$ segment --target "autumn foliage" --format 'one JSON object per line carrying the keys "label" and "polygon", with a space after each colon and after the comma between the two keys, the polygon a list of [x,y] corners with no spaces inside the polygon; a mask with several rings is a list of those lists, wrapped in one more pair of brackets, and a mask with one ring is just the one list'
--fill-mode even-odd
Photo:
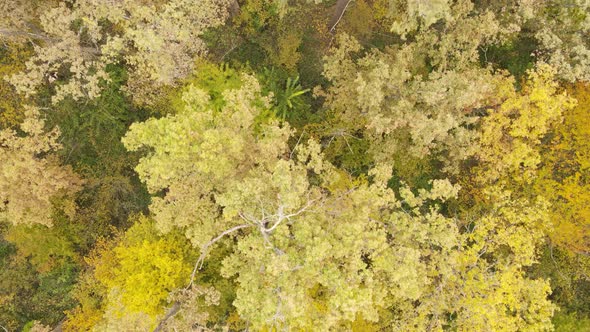
{"label": "autumn foliage", "polygon": [[324,1],[242,0],[0,0],[0,331],[590,331],[590,115],[590,4],[586,1],[388,0]]}

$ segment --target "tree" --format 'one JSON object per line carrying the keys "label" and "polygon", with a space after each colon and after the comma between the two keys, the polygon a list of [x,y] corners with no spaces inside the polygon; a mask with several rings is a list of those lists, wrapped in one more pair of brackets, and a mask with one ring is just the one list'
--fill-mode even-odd
{"label": "tree", "polygon": [[24,69],[24,64],[27,58],[32,55],[32,49],[28,46],[17,43],[6,42],[4,46],[0,46],[0,128],[12,128],[17,127],[19,123],[23,120],[24,116],[23,100],[16,92],[13,86],[3,79]]}
{"label": "tree", "polygon": [[35,39],[47,40],[47,36],[38,28],[38,16],[46,10],[57,4],[59,0],[2,0],[0,3],[0,40],[4,41],[9,40],[15,42],[31,41]]}
{"label": "tree", "polygon": [[524,328],[541,329],[549,327],[553,307],[546,297],[550,289],[545,281],[526,279],[523,268],[532,264],[543,232],[533,226],[544,220],[546,206],[542,202],[530,208],[503,191],[496,193],[496,204],[478,215],[478,228],[461,234],[457,221],[439,212],[440,203],[456,196],[459,189],[447,180],[430,181],[430,190],[423,189],[415,193],[406,186],[400,193],[401,200],[387,185],[392,167],[382,164],[372,167],[367,177],[353,178],[326,161],[317,141],[299,142],[290,150],[286,141],[293,135],[287,123],[280,125],[271,118],[260,118],[269,102],[261,97],[258,83],[251,76],[243,76],[241,88],[223,91],[225,106],[220,109],[213,108],[207,93],[191,85],[184,92],[185,107],[175,114],[133,125],[123,142],[130,149],[147,151],[136,169],[154,197],[150,209],[159,228],[165,232],[180,229],[202,253],[195,266],[189,285],[199,287],[194,278],[206,263],[208,253],[219,244],[231,238],[236,247],[223,259],[221,274],[237,281],[236,297],[233,303],[239,315],[255,329],[343,329],[360,320],[377,323],[381,317],[389,316],[389,324],[403,330],[454,325],[461,330],[513,329]]}
{"label": "tree", "polygon": [[478,1],[478,10],[493,12],[500,25],[513,27],[514,33],[510,39],[528,40],[528,43],[535,43],[536,47],[532,53],[538,63],[547,63],[556,69],[556,74],[559,78],[570,82],[581,81],[588,81],[590,77],[590,45],[585,37],[590,28],[590,5],[587,1],[575,0],[562,2],[544,1],[531,1],[515,0],[487,1]]}
{"label": "tree", "polygon": [[422,1],[424,0],[410,0],[406,1],[397,1],[396,5],[400,6],[405,6],[401,20],[393,23],[391,30],[399,34],[404,38],[408,32],[413,32],[419,29],[427,29],[439,20],[443,19],[447,21],[451,20],[451,5],[448,0]]}
{"label": "tree", "polygon": [[61,225],[60,223],[59,227],[53,227],[49,229],[43,225],[22,225],[10,226],[4,237],[6,240],[15,245],[18,255],[28,259],[30,263],[35,269],[41,273],[46,273],[61,266],[77,262],[80,258],[75,250],[77,239],[74,230],[68,228],[73,228],[71,224]]}
{"label": "tree", "polygon": [[0,329],[86,331],[383,331],[532,331],[584,329],[590,318],[588,174],[589,170],[588,85],[563,81],[587,80],[589,6],[580,0],[563,3],[535,0],[369,0],[326,2],[258,0],[0,0],[0,74],[9,81],[0,88]]}
{"label": "tree", "polygon": [[21,129],[26,136],[19,136],[14,130],[6,129],[0,132],[0,162],[3,166],[0,175],[0,219],[14,224],[41,224],[47,226],[52,226],[51,214],[52,216],[53,201],[71,216],[75,211],[75,206],[73,200],[73,194],[81,188],[82,181],[75,175],[69,166],[61,166],[59,160],[50,154],[61,147],[58,142],[59,130],[55,128],[48,132],[44,132],[44,120],[39,118],[39,112],[33,108],[26,111],[27,118],[21,125]]}
{"label": "tree", "polygon": [[[48,238],[44,238],[42,232],[36,232],[41,228],[48,228],[38,224],[29,236],[18,233],[27,227],[25,225],[14,226],[18,231],[10,230],[6,235],[14,244],[4,240],[4,234],[2,234],[0,250],[0,318],[4,327],[10,330],[21,330],[26,323],[36,319],[46,325],[54,326],[63,319],[63,311],[71,308],[76,303],[70,295],[70,291],[76,281],[77,271],[76,261],[71,259],[71,247],[67,248],[69,239],[63,239],[56,236],[58,227],[51,227]],[[49,244],[49,248],[43,248],[42,244]],[[51,244],[51,240],[58,240]],[[15,239],[18,235],[21,239]],[[33,241],[39,241],[39,245]]]}
{"label": "tree", "polygon": [[[319,91],[318,95],[326,97],[325,107],[333,112],[334,120],[329,126],[328,132],[321,133],[326,137],[331,137],[329,141],[365,139],[370,142],[370,151],[377,162],[391,162],[396,155],[401,154],[405,158],[432,159],[441,161],[446,172],[457,173],[460,162],[472,156],[477,147],[472,144],[476,136],[475,131],[469,129],[478,119],[477,109],[498,103],[498,85],[507,79],[502,75],[494,75],[489,70],[473,68],[461,70],[434,71],[428,74],[424,72],[426,66],[422,48],[415,44],[387,48],[383,51],[371,50],[364,56],[358,56],[362,49],[355,40],[345,35],[340,35],[337,45],[325,59],[324,76],[332,83],[325,92]],[[398,164],[393,165],[399,171],[403,165]]]}
{"label": "tree", "polygon": [[34,46],[36,55],[27,61],[25,71],[12,76],[10,80],[19,92],[28,96],[35,94],[39,87],[55,81],[54,104],[69,96],[76,100],[82,98],[96,98],[101,92],[104,81],[109,79],[104,66],[114,63],[124,63],[130,70],[127,91],[138,103],[148,103],[154,98],[156,89],[175,84],[178,79],[190,73],[194,57],[205,54],[206,48],[201,36],[207,28],[222,24],[227,17],[227,2],[222,0],[201,1],[197,7],[192,1],[185,0],[155,1],[111,1],[79,0],[69,5],[63,2],[42,14],[39,19],[46,41],[41,45]]}
{"label": "tree", "polygon": [[554,243],[577,254],[590,254],[590,212],[587,202],[589,198],[590,181],[584,174],[590,167],[590,129],[586,120],[589,116],[588,107],[590,101],[589,94],[590,90],[587,84],[579,83],[570,87],[566,90],[577,102],[576,106],[563,109],[563,121],[558,123],[551,131],[552,135],[551,139],[547,139],[540,148],[540,154],[539,175],[535,182],[535,190],[553,203],[552,220],[556,228],[551,237]]}
{"label": "tree", "polygon": [[590,44],[585,36],[590,32],[590,5],[587,1],[575,0],[563,5],[550,2],[532,2],[530,10],[533,14],[530,26],[534,27],[534,36],[540,43],[538,54],[539,58],[545,61],[557,69],[559,77],[573,83],[577,80],[590,81]]}
{"label": "tree", "polygon": [[520,93],[516,92],[511,85],[506,85],[503,90],[506,94],[506,98],[497,108],[488,110],[488,115],[482,119],[479,149],[477,155],[480,165],[478,169],[478,175],[482,183],[492,183],[499,180],[505,183],[508,188],[515,188],[524,184],[531,184],[537,174],[541,160],[540,152],[542,140],[562,118],[564,112],[573,108],[576,101],[565,93],[558,93],[558,85],[555,79],[556,72],[551,66],[541,64],[536,71],[530,71],[528,80]]}
{"label": "tree", "polygon": [[152,221],[148,217],[140,216],[131,217],[136,223],[120,237],[109,243],[101,242],[87,259],[91,272],[84,275],[76,294],[82,305],[68,313],[67,330],[86,329],[93,328],[100,331],[121,330],[151,330],[156,326],[158,316],[164,313],[164,307],[168,302],[169,293],[187,284],[191,268],[191,247],[178,231],[162,235],[157,232]]}

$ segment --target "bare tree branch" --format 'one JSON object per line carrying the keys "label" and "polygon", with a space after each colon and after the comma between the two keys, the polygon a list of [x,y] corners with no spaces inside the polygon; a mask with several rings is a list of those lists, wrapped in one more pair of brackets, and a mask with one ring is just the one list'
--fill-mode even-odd
{"label": "bare tree branch", "polygon": [[254,226],[250,224],[242,224],[244,225],[239,225],[231,228],[223,232],[213,239],[201,247],[201,254],[195,265],[191,275],[190,281],[186,289],[189,289],[192,285],[194,281],[195,276],[198,270],[202,268],[206,254],[207,254],[210,247],[211,246],[224,237],[224,236],[241,229],[242,229]]}
{"label": "bare tree branch", "polygon": [[[332,26],[329,31],[329,32],[333,32],[336,27],[342,18],[348,6],[352,0],[348,0],[345,5],[343,9],[342,9],[338,18],[334,24]],[[347,0],[339,0],[337,4],[337,10],[341,7],[342,3]]]}
{"label": "bare tree branch", "polygon": [[291,152],[290,153],[289,159],[292,159],[293,154],[298,146],[301,140],[303,135],[305,132],[305,130],[303,130],[298,139],[295,146],[293,148]]}
{"label": "bare tree branch", "polygon": [[177,314],[181,307],[179,302],[174,302],[174,304],[168,310],[166,314],[162,319],[157,326],[153,331],[153,332],[157,332],[161,331],[166,321],[172,317]]}
{"label": "bare tree branch", "polygon": [[286,215],[283,214],[284,205],[279,206],[278,213],[278,219],[274,224],[274,225],[269,228],[264,228],[264,232],[268,233],[272,232],[275,228],[279,226],[279,224],[285,220],[289,220],[291,218],[301,214],[301,213],[305,212],[308,208],[312,206],[316,199],[307,202],[307,204],[302,208],[297,211],[297,212]]}
{"label": "bare tree branch", "polygon": [[48,42],[53,42],[58,40],[60,39],[54,38],[53,38],[44,34],[40,31],[31,32],[19,30],[9,29],[0,29],[0,36],[4,36],[6,38],[23,36],[21,37],[30,37]]}

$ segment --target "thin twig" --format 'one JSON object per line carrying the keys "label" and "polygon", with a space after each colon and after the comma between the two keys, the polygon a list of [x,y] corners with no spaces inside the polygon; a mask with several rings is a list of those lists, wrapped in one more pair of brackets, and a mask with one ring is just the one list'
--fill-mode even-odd
{"label": "thin twig", "polygon": [[347,139],[346,140],[346,136],[342,135],[344,136],[342,136],[345,141],[345,142],[351,153],[354,153]]}
{"label": "thin twig", "polygon": [[239,46],[241,45],[241,40],[240,42],[236,43],[238,44],[232,45],[232,47],[223,54],[219,61],[223,61],[225,57],[229,54]]}

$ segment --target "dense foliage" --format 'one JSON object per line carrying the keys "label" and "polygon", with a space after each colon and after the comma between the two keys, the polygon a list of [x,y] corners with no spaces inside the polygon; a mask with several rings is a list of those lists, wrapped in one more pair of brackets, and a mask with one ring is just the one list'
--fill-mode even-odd
{"label": "dense foliage", "polygon": [[485,0],[294,0],[0,0],[0,331],[589,331],[590,327],[590,7],[589,1]]}

